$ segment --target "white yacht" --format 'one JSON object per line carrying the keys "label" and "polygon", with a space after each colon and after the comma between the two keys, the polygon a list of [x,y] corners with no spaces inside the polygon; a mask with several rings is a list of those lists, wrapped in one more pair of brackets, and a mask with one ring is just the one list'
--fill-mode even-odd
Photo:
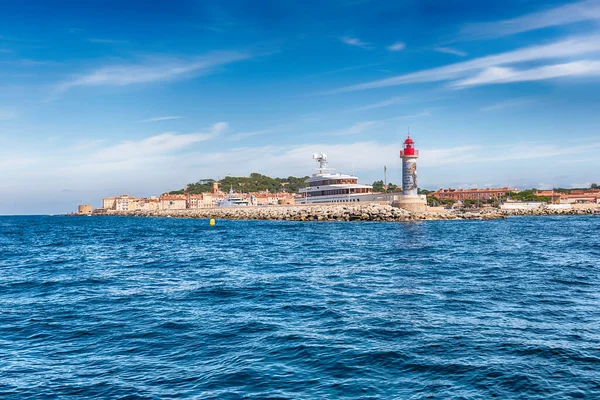
{"label": "white yacht", "polygon": [[218,204],[219,207],[231,207],[248,206],[249,204],[249,200],[245,199],[240,195],[236,195],[232,188],[231,188],[227,198],[220,201]]}
{"label": "white yacht", "polygon": [[306,181],[308,187],[299,189],[299,193],[303,195],[302,202],[306,204],[315,203],[331,203],[350,202],[373,201],[374,198],[371,185],[367,185],[359,184],[356,176],[349,175],[338,173],[332,173],[327,166],[327,155],[323,153],[316,153],[312,156],[319,164],[318,172],[314,174]]}

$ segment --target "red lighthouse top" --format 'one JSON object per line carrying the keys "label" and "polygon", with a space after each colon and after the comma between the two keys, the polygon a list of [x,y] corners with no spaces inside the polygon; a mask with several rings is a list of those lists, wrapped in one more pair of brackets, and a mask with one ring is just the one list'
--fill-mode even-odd
{"label": "red lighthouse top", "polygon": [[414,156],[418,157],[419,153],[417,152],[419,151],[414,148],[414,141],[408,136],[406,140],[404,142],[404,149],[400,151],[400,157],[409,156]]}

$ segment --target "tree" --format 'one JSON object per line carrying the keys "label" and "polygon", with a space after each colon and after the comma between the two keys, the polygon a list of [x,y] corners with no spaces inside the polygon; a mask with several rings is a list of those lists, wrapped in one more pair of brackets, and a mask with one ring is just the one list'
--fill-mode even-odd
{"label": "tree", "polygon": [[462,201],[465,207],[473,208],[478,202],[478,200],[472,199],[464,199]]}
{"label": "tree", "polygon": [[373,192],[385,192],[384,183],[382,180],[377,181],[373,182],[372,187],[373,185]]}
{"label": "tree", "polygon": [[427,205],[432,207],[436,207],[441,205],[442,204],[439,199],[433,196],[428,196],[426,197],[427,201]]}
{"label": "tree", "polygon": [[527,190],[524,190],[517,193],[512,191],[509,196],[510,199],[515,200],[526,202],[551,202],[551,198],[548,196],[537,196],[535,193],[538,191],[535,189],[531,189]]}
{"label": "tree", "polygon": [[598,188],[598,184],[594,183],[592,183],[590,187],[592,189],[596,189]]}

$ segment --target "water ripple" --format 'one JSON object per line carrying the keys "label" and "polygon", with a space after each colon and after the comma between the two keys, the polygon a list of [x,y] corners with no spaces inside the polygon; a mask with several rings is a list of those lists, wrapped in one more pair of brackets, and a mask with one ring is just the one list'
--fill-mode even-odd
{"label": "water ripple", "polygon": [[120,218],[0,217],[0,398],[31,399],[50,397],[146,399],[167,398],[255,399],[272,398],[413,398],[600,398],[600,217],[572,217],[522,218],[494,221],[430,221],[415,223],[299,223],[279,221],[220,221],[213,228],[204,220]]}

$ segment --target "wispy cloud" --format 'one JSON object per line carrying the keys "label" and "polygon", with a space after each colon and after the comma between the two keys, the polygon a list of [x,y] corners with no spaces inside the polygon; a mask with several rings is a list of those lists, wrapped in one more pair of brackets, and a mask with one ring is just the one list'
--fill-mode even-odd
{"label": "wispy cloud", "polygon": [[353,108],[345,111],[347,112],[354,112],[382,108],[398,104],[406,101],[406,97],[402,96],[397,96],[375,103],[369,104],[364,106]]}
{"label": "wispy cloud", "polygon": [[341,130],[330,133],[329,135],[336,136],[343,136],[359,134],[369,130],[381,124],[381,121],[365,121],[363,122],[359,122]]}
{"label": "wispy cloud", "polygon": [[237,133],[232,136],[228,139],[233,141],[240,140],[245,138],[257,136],[261,135],[275,132],[277,130],[274,128],[270,129],[267,129],[259,130],[244,132]]}
{"label": "wispy cloud", "polygon": [[149,137],[139,141],[125,141],[119,144],[103,148],[98,151],[93,155],[92,160],[99,162],[111,162],[145,158],[151,157],[181,149],[196,143],[206,141],[215,138],[224,132],[227,128],[228,124],[224,122],[220,122],[213,125],[207,132],[203,132],[187,134],[178,134],[174,132],[169,132]]}
{"label": "wispy cloud", "polygon": [[434,51],[441,53],[450,54],[462,57],[464,57],[468,55],[466,52],[462,51],[449,47],[437,47],[433,49],[435,50]]}
{"label": "wispy cloud", "polygon": [[396,121],[416,118],[420,118],[425,117],[431,115],[429,111],[424,111],[414,114],[404,115],[377,120],[367,121],[358,122],[350,126],[340,130],[329,133],[326,135],[335,136],[346,136],[360,134],[385,125],[385,124]]}
{"label": "wispy cloud", "polygon": [[403,42],[397,42],[387,47],[388,50],[393,51],[400,51],[405,49],[406,47],[405,43]]}
{"label": "wispy cloud", "polygon": [[90,38],[89,37],[88,42],[92,43],[103,44],[126,44],[130,42],[126,40],[102,39],[104,38]]}
{"label": "wispy cloud", "polygon": [[592,142],[584,144],[579,144],[571,146],[565,146],[561,143],[555,144],[548,144],[525,142],[518,142],[510,145],[485,146],[481,145],[463,146],[440,149],[429,149],[426,151],[422,151],[421,163],[426,166],[433,166],[468,163],[499,163],[509,161],[549,158],[563,155],[584,154],[596,151],[600,148],[600,142]]}
{"label": "wispy cloud", "polygon": [[463,38],[480,38],[501,37],[538,29],[575,23],[578,22],[600,19],[600,0],[584,0],[541,11],[528,14],[512,19],[498,21],[485,23],[478,23],[466,25],[462,31]]}
{"label": "wispy cloud", "polygon": [[180,119],[184,117],[178,116],[165,116],[163,117],[156,117],[138,121],[138,123],[145,123],[162,121],[169,120]]}
{"label": "wispy cloud", "polygon": [[122,86],[191,77],[212,72],[217,67],[250,58],[250,54],[230,52],[231,53],[216,53],[200,57],[189,58],[157,57],[149,58],[140,63],[104,66],[90,71],[84,74],[74,76],[58,84],[55,88],[59,94],[76,87],[95,86]]}
{"label": "wispy cloud", "polygon": [[481,111],[487,112],[509,108],[518,107],[530,104],[537,102],[537,99],[533,98],[519,98],[515,99],[511,99],[495,103],[481,108]]}
{"label": "wispy cloud", "polygon": [[356,38],[344,36],[339,38],[342,42],[348,45],[353,46],[364,48],[367,48],[369,45],[369,43]]}
{"label": "wispy cloud", "polygon": [[516,50],[474,59],[441,67],[429,69],[385,79],[344,87],[326,93],[329,94],[347,92],[416,83],[427,82],[445,81],[464,78],[471,74],[480,72],[488,68],[504,65],[539,60],[571,57],[584,54],[600,52],[600,36],[587,36],[567,39],[549,44],[527,47]]}
{"label": "wispy cloud", "polygon": [[555,78],[575,76],[596,76],[600,75],[600,61],[592,60],[578,61],[519,70],[506,67],[493,67],[487,68],[475,76],[470,78],[458,81],[452,84],[453,87],[463,87],[481,85],[497,84],[515,82],[546,80]]}

